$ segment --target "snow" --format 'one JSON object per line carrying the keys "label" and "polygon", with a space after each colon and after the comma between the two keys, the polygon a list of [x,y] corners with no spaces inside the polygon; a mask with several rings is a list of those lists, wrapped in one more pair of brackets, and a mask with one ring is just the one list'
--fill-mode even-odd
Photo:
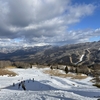
{"label": "snow", "polygon": [[[0,76],[0,100],[97,100],[99,98],[100,94],[100,89],[93,86],[92,87],[92,83],[89,81],[93,78],[89,77],[85,79],[79,80],[68,78],[62,78],[54,76],[51,76],[42,72],[45,70],[47,70],[47,68],[39,69],[34,67],[31,69],[9,69],[17,73],[18,75],[14,77],[2,76]],[[26,81],[25,82],[26,91],[23,90],[21,86],[19,90],[18,88],[18,84],[22,81]],[[15,86],[13,86],[13,83],[15,83]],[[34,77],[34,82],[33,80]]]}
{"label": "snow", "polygon": [[74,64],[76,64],[80,63],[83,59],[84,55],[83,53],[81,57],[80,57],[79,61]]}
{"label": "snow", "polygon": [[80,56],[80,61],[78,62],[81,62],[83,60],[84,54],[82,54],[81,58]]}

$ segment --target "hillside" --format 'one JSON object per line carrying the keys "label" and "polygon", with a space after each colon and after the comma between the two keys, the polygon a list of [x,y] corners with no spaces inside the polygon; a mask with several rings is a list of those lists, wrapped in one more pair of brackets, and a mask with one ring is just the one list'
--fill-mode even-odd
{"label": "hillside", "polygon": [[[51,75],[43,73],[43,72],[51,69],[46,68],[38,69],[40,68],[33,67],[32,69],[9,69],[9,70],[14,72],[18,74],[17,75],[13,77],[4,76],[0,76],[0,100],[97,100],[100,96],[100,89],[93,86],[92,85],[93,83],[91,81],[92,78],[90,77],[88,77],[84,79],[73,79],[70,77],[63,78],[56,76]],[[18,84],[22,81],[26,82],[25,83],[26,91],[23,90],[21,86],[18,89]],[[62,74],[63,74],[67,75],[62,71],[56,70],[58,71]],[[15,84],[13,87],[13,83]],[[34,82],[33,80],[34,77]],[[83,74],[82,76],[84,76]]]}
{"label": "hillside", "polygon": [[49,46],[33,47],[20,49],[13,52],[7,53],[0,53],[1,60],[5,60],[18,61],[24,61],[33,63],[44,64],[48,65],[49,64],[64,64],[71,65],[69,64],[80,65],[87,65],[89,66],[93,64],[99,64],[100,62],[100,41],[96,42],[91,42],[75,44],[68,45],[62,46]]}

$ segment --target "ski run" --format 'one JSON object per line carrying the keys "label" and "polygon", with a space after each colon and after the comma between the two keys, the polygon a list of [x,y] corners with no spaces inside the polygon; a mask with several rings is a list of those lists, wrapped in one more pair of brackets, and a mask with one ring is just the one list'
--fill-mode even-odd
{"label": "ski run", "polygon": [[[56,76],[52,76],[48,74],[43,73],[44,70],[49,70],[49,68],[38,68],[34,67],[31,69],[32,68],[26,69],[18,69],[16,68],[12,69],[8,69],[17,73],[19,75],[13,76],[15,77],[10,77],[6,75],[4,76],[0,76],[0,100],[97,100],[99,98],[100,94],[100,89],[93,86],[92,84],[93,84],[90,80],[93,78],[89,77],[85,78],[87,79],[81,79],[83,80],[68,78],[70,77],[65,78],[61,78]],[[26,90],[24,91],[22,87],[18,84],[22,82],[24,82],[24,83]],[[62,73],[64,73],[63,71]]]}

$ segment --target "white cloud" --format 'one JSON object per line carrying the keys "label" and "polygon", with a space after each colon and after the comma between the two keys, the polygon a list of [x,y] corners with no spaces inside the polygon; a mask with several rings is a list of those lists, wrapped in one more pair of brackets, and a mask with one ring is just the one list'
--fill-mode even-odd
{"label": "white cloud", "polygon": [[[88,41],[87,37],[91,37],[89,35],[90,33],[92,37],[94,34],[90,32],[92,31],[73,31],[71,32],[67,31],[69,27],[75,23],[80,22],[80,20],[84,17],[91,15],[94,11],[96,7],[92,4],[73,4],[72,5],[71,0],[1,0],[0,5],[0,13],[1,11],[0,18],[0,37],[5,39],[8,38],[12,41],[17,38],[20,38],[23,42],[19,41],[23,44],[28,45],[31,43],[32,45],[39,44],[49,44],[53,43],[56,44],[56,43],[61,41],[71,43],[71,42],[73,43],[86,40]],[[98,33],[99,29],[92,32],[95,32],[97,35]],[[14,41],[15,44],[20,45],[20,43],[15,43]],[[12,43],[14,42],[10,42],[8,43]],[[84,39],[83,37],[84,35]]]}

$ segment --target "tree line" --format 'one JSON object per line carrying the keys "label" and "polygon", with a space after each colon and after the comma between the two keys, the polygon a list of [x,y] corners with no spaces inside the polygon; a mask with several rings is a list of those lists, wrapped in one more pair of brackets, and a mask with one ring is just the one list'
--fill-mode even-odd
{"label": "tree line", "polygon": [[5,61],[0,61],[0,68],[4,68],[8,67],[13,66],[17,68],[31,68],[33,66],[29,63],[25,62],[21,62],[17,61],[18,62]]}

